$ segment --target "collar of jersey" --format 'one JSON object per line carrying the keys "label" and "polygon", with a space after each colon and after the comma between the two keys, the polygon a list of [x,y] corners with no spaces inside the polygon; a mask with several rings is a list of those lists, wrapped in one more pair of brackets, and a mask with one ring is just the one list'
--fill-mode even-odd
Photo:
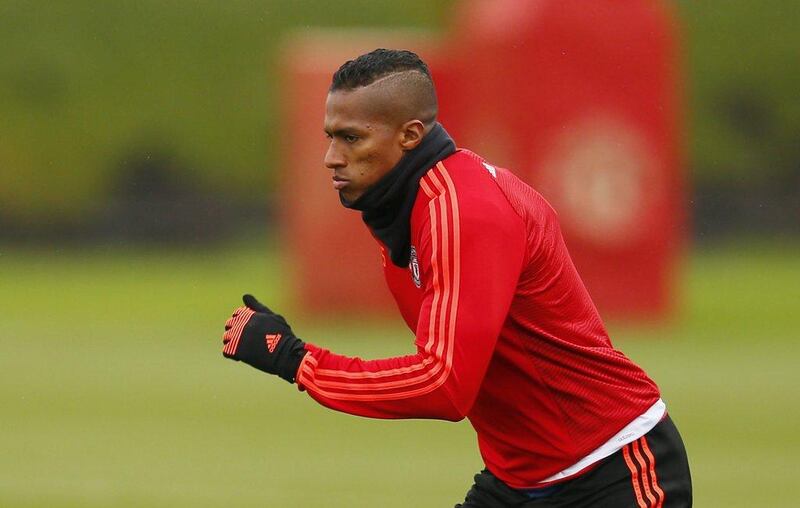
{"label": "collar of jersey", "polygon": [[408,266],[410,258],[410,217],[419,187],[419,180],[437,163],[456,151],[455,143],[438,121],[416,148],[405,153],[397,165],[393,168],[355,201],[349,202],[340,196],[341,202],[345,207],[361,211],[363,220],[378,240],[387,246],[393,264],[400,267]]}

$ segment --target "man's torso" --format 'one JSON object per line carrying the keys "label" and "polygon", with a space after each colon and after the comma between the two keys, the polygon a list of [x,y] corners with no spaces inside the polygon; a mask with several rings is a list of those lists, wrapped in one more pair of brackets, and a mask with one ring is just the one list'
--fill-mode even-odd
{"label": "man's torso", "polygon": [[[489,275],[481,282],[482,257],[498,255],[522,266],[507,315],[476,398],[467,416],[476,430],[482,454],[488,468],[511,486],[528,487],[580,460],[660,399],[657,387],[641,369],[612,347],[601,319],[575,269],[563,241],[555,212],[538,193],[505,170],[493,167],[469,151],[460,150],[442,162],[452,180],[462,213],[487,213],[498,226],[510,224],[508,235],[525,235],[508,242],[508,250],[501,246],[482,246],[479,241],[461,247],[471,254],[462,256],[460,270],[477,276],[478,284],[470,286],[470,291],[496,291]],[[426,285],[435,281],[425,280],[419,269],[418,246],[429,227],[429,208],[437,206],[426,192],[419,192],[411,218],[412,255],[408,268],[398,268],[390,262],[384,262],[386,280],[407,325],[415,331]],[[457,235],[451,220],[443,220],[439,227]],[[422,179],[421,186],[438,185],[434,174],[432,180]]]}

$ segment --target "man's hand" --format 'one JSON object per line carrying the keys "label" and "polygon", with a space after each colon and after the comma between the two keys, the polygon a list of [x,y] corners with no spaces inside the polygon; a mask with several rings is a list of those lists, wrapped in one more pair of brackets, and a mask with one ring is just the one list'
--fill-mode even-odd
{"label": "man's hand", "polygon": [[275,374],[293,384],[300,363],[305,353],[304,342],[295,336],[285,319],[259,302],[251,295],[243,295],[244,306],[237,309],[226,323],[223,338],[223,355],[228,358],[244,362],[258,369],[271,374]]}

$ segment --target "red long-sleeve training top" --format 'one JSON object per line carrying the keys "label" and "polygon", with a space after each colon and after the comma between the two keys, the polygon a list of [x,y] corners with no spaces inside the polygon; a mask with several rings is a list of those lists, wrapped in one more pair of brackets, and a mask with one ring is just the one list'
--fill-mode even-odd
{"label": "red long-sleeve training top", "polygon": [[476,431],[484,464],[500,479],[516,488],[530,487],[574,464],[651,407],[659,398],[658,388],[637,365],[613,348],[599,316],[568,255],[554,210],[539,194],[508,171],[489,165],[473,152],[459,150],[430,169],[422,179],[411,217],[412,258],[407,270],[384,261],[386,280],[404,319],[415,335],[415,354],[371,361],[339,355],[309,343],[297,377],[297,384],[321,404],[336,410],[374,418],[433,418],[457,421],[467,416]]}

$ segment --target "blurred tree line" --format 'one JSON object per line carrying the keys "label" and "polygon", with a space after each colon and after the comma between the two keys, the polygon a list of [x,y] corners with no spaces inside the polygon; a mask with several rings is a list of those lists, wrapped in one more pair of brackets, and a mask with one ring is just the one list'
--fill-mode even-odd
{"label": "blurred tree line", "polygon": [[790,0],[767,0],[755,3],[743,0],[715,1],[680,0],[677,4],[682,29],[687,79],[687,165],[691,183],[694,187],[695,232],[701,234],[778,232],[800,234],[800,102],[797,97],[800,85],[800,12],[797,2]]}
{"label": "blurred tree line", "polygon": [[[191,220],[225,221],[245,209],[261,208],[269,201],[282,134],[278,116],[280,43],[286,29],[325,26],[419,27],[437,30],[444,28],[454,0],[341,0],[335,3],[316,0],[203,0],[71,1],[0,0],[0,238],[32,231],[50,232],[91,222],[111,232],[150,223],[167,235],[176,224],[202,236]],[[754,220],[747,207],[771,209],[800,202],[800,117],[798,51],[800,40],[796,2],[787,0],[708,2],[684,0],[675,4],[682,27],[687,82],[688,164],[692,183],[698,190],[696,207],[701,221],[730,220],[735,228]],[[795,228],[800,209],[794,207],[785,226]]]}

